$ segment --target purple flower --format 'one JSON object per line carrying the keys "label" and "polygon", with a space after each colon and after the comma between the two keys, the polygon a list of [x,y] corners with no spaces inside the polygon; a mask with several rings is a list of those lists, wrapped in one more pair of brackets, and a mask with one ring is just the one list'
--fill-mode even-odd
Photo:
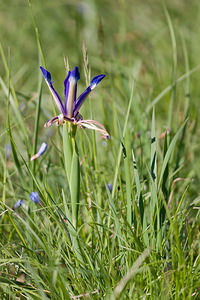
{"label": "purple flower", "polygon": [[11,144],[9,143],[6,145],[4,145],[4,153],[6,153],[7,160],[9,160],[11,151]]}
{"label": "purple flower", "polygon": [[38,153],[31,157],[31,161],[36,159],[42,155],[46,150],[48,146],[47,144],[43,142],[40,147],[38,151]]}
{"label": "purple flower", "polygon": [[16,209],[20,207],[21,205],[22,207],[23,201],[22,200],[18,200],[14,205],[13,209],[15,210]]}
{"label": "purple flower", "polygon": [[111,194],[112,190],[112,184],[107,184],[108,188]]}
{"label": "purple flower", "polygon": [[40,199],[39,195],[37,191],[33,192],[32,192],[29,197],[34,203],[39,204],[40,204]]}
{"label": "purple flower", "polygon": [[61,114],[53,118],[46,122],[45,127],[51,127],[54,122],[58,125],[62,125],[66,122],[70,122],[74,125],[78,125],[81,127],[86,127],[90,129],[100,131],[105,138],[109,138],[109,135],[103,125],[93,120],[83,120],[82,116],[79,113],[79,111],[84,102],[87,97],[91,92],[100,82],[105,76],[103,74],[95,76],[91,81],[90,85],[77,99],[77,83],[80,78],[80,75],[78,67],[74,67],[73,71],[69,71],[64,83],[65,104],[64,106],[58,94],[54,88],[51,79],[51,74],[46,70],[42,67],[40,67],[46,82],[52,95],[55,102]]}

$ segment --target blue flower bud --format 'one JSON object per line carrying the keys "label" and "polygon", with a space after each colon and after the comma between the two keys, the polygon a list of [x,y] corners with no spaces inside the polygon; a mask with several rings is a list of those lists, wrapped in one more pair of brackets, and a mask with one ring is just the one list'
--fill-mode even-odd
{"label": "blue flower bud", "polygon": [[29,197],[34,203],[39,204],[40,204],[40,199],[39,195],[37,191],[33,192],[32,192]]}
{"label": "blue flower bud", "polygon": [[21,205],[22,207],[23,201],[22,200],[18,200],[15,204],[13,208],[14,210],[20,207]]}

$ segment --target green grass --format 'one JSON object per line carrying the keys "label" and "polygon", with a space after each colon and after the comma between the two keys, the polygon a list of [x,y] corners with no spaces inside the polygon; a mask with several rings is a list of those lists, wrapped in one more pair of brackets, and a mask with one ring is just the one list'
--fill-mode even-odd
{"label": "green grass", "polygon": [[[199,72],[200,68],[199,51],[199,1],[168,1],[165,7],[162,1],[94,1],[32,1],[32,8],[27,1],[18,0],[0,1],[0,106],[0,140],[0,295],[1,299],[200,299],[199,234],[200,222],[199,169],[200,165],[198,117],[199,113]],[[55,88],[63,96],[63,82],[66,75],[65,65],[71,69],[76,65],[80,68],[81,78],[78,88],[79,95],[94,76],[103,73],[107,76],[86,101],[80,112],[86,120],[91,118],[103,124],[111,135],[111,140],[103,140],[100,134],[87,129],[77,128],[76,133],[65,127],[43,128],[44,123],[58,113],[39,69],[42,63],[51,72]],[[38,159],[31,163],[31,156],[36,153],[42,141],[48,143],[48,150]],[[36,205],[28,197],[34,190],[40,194],[41,205]],[[25,204],[14,211],[13,206],[20,198]],[[11,153],[7,159],[6,144],[11,144]],[[112,193],[108,188],[107,183],[112,183]]]}

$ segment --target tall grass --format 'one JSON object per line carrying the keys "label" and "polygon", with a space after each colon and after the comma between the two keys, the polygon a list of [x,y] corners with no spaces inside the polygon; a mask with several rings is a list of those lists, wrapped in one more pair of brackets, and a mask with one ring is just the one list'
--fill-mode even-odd
{"label": "tall grass", "polygon": [[[0,299],[200,299],[199,241],[199,169],[198,142],[199,138],[198,123],[198,90],[196,81],[199,64],[196,54],[198,39],[194,32],[190,33],[197,42],[189,45],[188,32],[184,19],[193,29],[193,19],[199,17],[187,3],[169,2],[168,7],[164,7],[157,1],[153,1],[150,9],[149,3],[122,1],[118,3],[92,1],[75,4],[49,1],[48,4],[33,3],[32,11],[20,1],[21,9],[29,15],[24,18],[28,28],[19,37],[19,42],[25,37],[36,50],[33,54],[27,41],[28,50],[21,49],[21,55],[17,45],[13,44],[8,52],[5,39],[7,22],[2,33],[0,83],[1,113],[1,130],[0,233]],[[99,134],[83,128],[77,128],[76,132],[64,125],[47,129],[42,126],[56,110],[39,72],[40,64],[52,65],[54,85],[61,89],[65,75],[62,60],[65,55],[71,69],[77,64],[81,70],[80,90],[84,90],[92,76],[105,72],[107,76],[80,110],[84,117],[95,119],[104,124],[111,136],[109,141],[102,140]],[[42,141],[48,142],[48,150],[38,160],[30,162]],[[15,13],[20,16],[19,7],[7,12],[3,3],[5,15],[13,16],[13,23],[17,24]],[[33,203],[28,196],[34,191],[38,191],[41,201],[40,205]],[[57,24],[53,17],[71,26],[68,30]],[[14,211],[13,206],[20,198],[25,203]],[[17,63],[12,62],[16,47]],[[32,61],[38,51],[33,71]],[[132,12],[137,21],[144,20],[140,24],[132,19]],[[181,29],[177,24],[176,18],[180,17]],[[9,37],[11,43],[13,38],[11,29]],[[23,54],[26,58],[27,70],[24,63]],[[152,19],[152,10],[157,18]],[[110,24],[116,24],[115,31]],[[61,51],[56,43],[61,43]],[[64,50],[66,44],[69,48]]]}

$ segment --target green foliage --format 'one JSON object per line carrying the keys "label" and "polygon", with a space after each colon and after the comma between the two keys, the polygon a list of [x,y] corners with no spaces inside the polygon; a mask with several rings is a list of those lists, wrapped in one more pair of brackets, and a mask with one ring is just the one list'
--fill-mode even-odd
{"label": "green foliage", "polygon": [[[160,1],[94,1],[17,1],[1,2],[2,13],[0,56],[0,97],[1,137],[0,158],[0,299],[200,299],[200,266],[199,244],[200,240],[199,153],[198,106],[199,36],[198,27],[200,2],[193,0],[192,5],[186,1],[168,1],[166,8]],[[59,91],[62,87],[62,78],[65,71],[63,59],[67,70],[69,63],[71,70],[76,64],[81,70],[80,91],[84,90],[92,76],[105,72],[106,78],[91,95],[80,112],[87,119],[94,119],[104,124],[111,136],[111,140],[103,141],[99,134],[84,128],[74,128],[70,126],[43,128],[44,124],[56,109],[52,104],[51,97],[43,82],[39,65],[51,67]],[[32,163],[30,159],[43,141],[48,143],[48,151]],[[30,200],[29,196],[34,190],[39,193],[41,204],[37,205]],[[13,206],[20,198],[25,203],[14,211]],[[108,189],[107,183],[112,184],[112,191]],[[6,147],[10,143],[11,151]]]}

